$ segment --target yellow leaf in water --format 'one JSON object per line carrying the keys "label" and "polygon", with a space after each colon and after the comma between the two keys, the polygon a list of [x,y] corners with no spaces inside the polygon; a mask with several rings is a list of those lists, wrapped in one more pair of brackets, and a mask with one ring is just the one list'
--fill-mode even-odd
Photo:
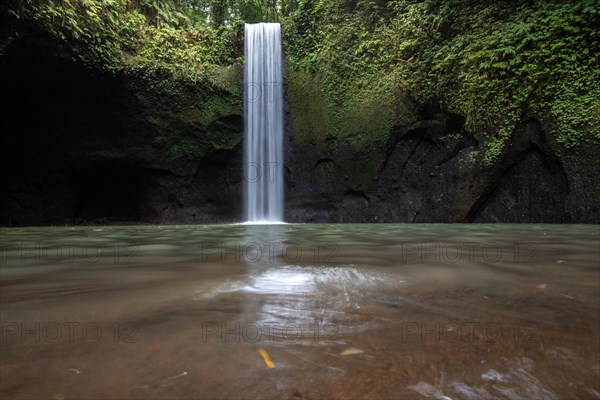
{"label": "yellow leaf in water", "polygon": [[262,356],[264,360],[266,365],[270,368],[275,368],[275,366],[271,360],[268,354],[264,349],[260,348],[259,350],[258,348],[258,353]]}
{"label": "yellow leaf in water", "polygon": [[356,348],[349,348],[340,353],[341,357],[342,356],[350,355],[361,354],[365,352],[361,350]]}

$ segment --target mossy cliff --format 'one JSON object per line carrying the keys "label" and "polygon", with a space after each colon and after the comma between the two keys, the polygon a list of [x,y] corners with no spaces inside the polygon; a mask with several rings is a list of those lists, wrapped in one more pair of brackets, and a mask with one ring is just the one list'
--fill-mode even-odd
{"label": "mossy cliff", "polygon": [[2,142],[2,224],[34,224],[126,220],[192,223],[237,221],[241,217],[243,110],[243,21],[267,19],[281,21],[286,59],[286,213],[289,221],[451,222],[456,221],[545,222],[598,222],[600,138],[599,8],[594,1],[502,2],[443,0],[351,0],[283,2],[277,12],[239,6],[225,15],[198,15],[204,8],[189,8],[188,2],[137,0],[11,0],[0,7],[0,75],[6,106]]}
{"label": "mossy cliff", "polygon": [[[435,1],[307,1],[284,27],[291,72],[289,76],[292,95],[292,116],[297,137],[320,141],[331,140],[356,143],[363,147],[382,148],[394,127],[414,123],[415,114],[404,108],[406,94],[421,104],[434,104],[451,113],[463,116],[465,122],[461,129],[486,145],[480,159],[488,167],[494,163],[525,113],[533,113],[553,126],[551,134],[566,148],[600,143],[600,72],[599,68],[600,38],[596,25],[600,20],[600,8],[593,1],[527,2],[503,2],[439,0]],[[305,121],[316,115],[320,130]]]}
{"label": "mossy cliff", "polygon": [[[600,171],[600,34],[596,28],[600,20],[600,7],[593,1],[544,1],[500,2],[443,0],[419,1],[385,1],[367,0],[322,2],[305,1],[283,27],[287,53],[291,127],[299,159],[311,159],[315,173],[291,170],[296,175],[293,200],[297,219],[331,220],[333,215],[344,221],[425,221],[598,222],[600,218],[594,199],[600,195],[597,176]],[[332,202],[330,192],[339,193]]]}

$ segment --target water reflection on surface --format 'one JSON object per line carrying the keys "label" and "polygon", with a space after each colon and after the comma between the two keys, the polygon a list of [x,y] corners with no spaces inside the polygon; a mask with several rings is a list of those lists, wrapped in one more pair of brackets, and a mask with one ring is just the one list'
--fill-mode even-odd
{"label": "water reflection on surface", "polygon": [[[0,279],[1,323],[0,398],[9,398],[209,398],[345,398],[520,399],[600,398],[599,291],[599,226],[519,225],[223,225],[219,226],[145,226],[1,229]],[[258,349],[264,349],[274,367],[270,368]]]}

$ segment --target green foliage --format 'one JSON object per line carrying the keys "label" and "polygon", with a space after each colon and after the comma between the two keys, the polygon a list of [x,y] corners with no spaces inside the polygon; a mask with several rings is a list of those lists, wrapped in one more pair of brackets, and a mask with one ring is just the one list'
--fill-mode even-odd
{"label": "green foliage", "polygon": [[[288,59],[288,77],[293,124],[299,139],[336,146],[349,141],[367,152],[379,151],[395,128],[409,126],[414,119],[414,111],[403,101],[407,96],[422,104],[434,104],[466,118],[465,130],[482,142],[481,162],[491,166],[501,153],[525,112],[530,112],[547,121],[557,141],[569,148],[600,139],[600,8],[594,0],[527,0],[490,2],[486,0],[213,0],[7,0],[7,13],[2,14],[2,49],[17,37],[30,33],[45,32],[64,44],[78,60],[93,68],[111,72],[122,71],[147,76],[148,85],[159,93],[177,94],[182,90],[179,80],[200,85],[206,94],[202,101],[204,125],[241,107],[240,69],[242,58],[243,22],[281,21],[285,51]],[[174,153],[187,154],[195,142],[191,138]]]}
{"label": "green foliage", "polygon": [[241,81],[241,62],[240,45],[243,39],[241,24],[232,24],[215,27],[207,21],[201,23],[203,9],[193,9],[200,3],[191,1],[125,0],[12,0],[11,7],[16,29],[12,33],[13,39],[41,32],[52,37],[71,53],[77,61],[96,71],[132,75],[137,86],[133,90],[138,98],[156,108],[158,116],[165,108],[189,115],[188,126],[184,126],[167,136],[162,133],[157,134],[150,148],[157,150],[157,157],[202,157],[212,150],[233,147],[241,140],[234,130],[218,125],[217,121],[226,116],[242,113]]}
{"label": "green foliage", "polygon": [[446,110],[466,116],[466,129],[485,145],[483,160],[486,165],[492,165],[502,151],[524,112],[529,110],[540,116],[549,114],[557,141],[568,147],[576,146],[584,140],[599,140],[600,46],[600,7],[592,0],[493,2],[475,0],[467,2],[456,0],[395,0],[389,1],[363,0],[305,0],[286,22],[284,37],[291,68],[302,68],[321,78],[325,99],[331,112],[329,123],[332,134],[339,140],[379,146],[394,125],[402,125],[404,111],[393,107],[399,101],[397,93],[407,93],[421,103],[439,104]]}
{"label": "green foliage", "polygon": [[467,116],[467,129],[489,141],[484,161],[488,166],[497,158],[524,110],[530,109],[541,115],[549,111],[554,119],[558,141],[570,147],[580,143],[586,134],[594,137],[590,107],[599,98],[590,94],[598,91],[600,79],[598,71],[598,33],[594,27],[599,18],[599,11],[590,0],[566,2],[545,2],[523,3],[507,11],[502,3],[492,6],[480,4],[474,7],[472,21],[462,21],[450,12],[446,18],[453,18],[452,30],[441,37],[442,50],[427,58],[430,68],[436,72],[433,92],[439,95],[449,109]]}
{"label": "green foliage", "polygon": [[290,19],[286,19],[282,26],[282,37],[287,54],[293,59],[295,67],[314,73],[317,69],[318,45],[322,39],[319,29],[321,22],[320,16],[321,12],[321,4],[316,0],[305,0],[300,3],[298,10],[291,15]]}
{"label": "green foliage", "polygon": [[288,88],[290,95],[290,105],[292,122],[296,139],[308,141],[315,143],[323,144],[329,135],[330,130],[329,125],[329,121],[330,117],[328,104],[324,96],[321,79],[317,76],[313,76],[305,70],[290,68],[287,74]]}
{"label": "green foliage", "polygon": [[138,64],[154,68],[162,68],[174,73],[189,75],[199,75],[210,65],[226,65],[239,62],[240,56],[238,49],[242,36],[241,25],[231,25],[211,28],[207,23],[198,28],[193,25],[193,20],[173,1],[143,0],[23,0],[13,5],[15,18],[27,22],[20,24],[22,30],[45,31],[70,48],[79,60],[96,69],[117,70]]}
{"label": "green foliage", "polygon": [[468,153],[463,161],[467,166],[473,166],[476,162],[477,159],[479,155],[479,151],[475,150],[473,150]]}

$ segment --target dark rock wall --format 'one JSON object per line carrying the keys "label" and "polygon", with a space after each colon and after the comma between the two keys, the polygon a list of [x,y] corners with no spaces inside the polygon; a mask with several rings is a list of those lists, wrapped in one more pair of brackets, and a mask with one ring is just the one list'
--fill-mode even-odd
{"label": "dark rock wall", "polygon": [[[469,135],[454,136],[448,140],[457,122],[457,116],[438,114],[435,120],[423,120],[407,133],[390,141],[388,154],[378,159],[363,159],[359,150],[349,150],[339,159],[306,144],[292,144],[286,211],[290,222],[422,222],[433,223],[456,222],[549,223],[600,223],[600,185],[597,178],[600,173],[600,146],[582,146],[574,151],[567,151],[556,144],[535,118],[526,115],[497,163],[487,169],[469,162],[469,153],[479,150],[478,143]],[[368,187],[355,183],[347,166],[348,160],[374,170],[372,184]]]}
{"label": "dark rock wall", "polygon": [[[4,99],[9,101],[3,108],[0,210],[1,226],[120,222],[177,223],[219,223],[240,221],[242,217],[243,168],[241,142],[244,121],[239,113],[226,115],[205,126],[199,125],[201,109],[193,105],[171,106],[168,99],[156,99],[132,90],[132,76],[99,74],[81,68],[51,49],[46,51],[43,46],[35,51],[26,47],[11,57],[3,57],[0,73]],[[600,223],[599,145],[583,146],[568,151],[555,143],[548,129],[533,115],[526,115],[496,164],[487,169],[470,156],[482,151],[478,142],[470,135],[462,133],[463,118],[431,107],[416,107],[417,120],[409,126],[398,127],[391,135],[385,150],[372,155],[350,144],[343,144],[333,151],[328,146],[295,140],[286,104],[286,221],[293,222],[406,222]],[[240,142],[228,148],[217,146],[199,157],[168,158],[148,150],[148,144],[173,132],[196,135],[199,130],[219,130],[240,138]]]}
{"label": "dark rock wall", "polygon": [[[181,98],[181,105],[155,91],[140,77],[122,74],[109,74],[88,70],[73,62],[70,56],[42,38],[11,49],[0,61],[0,83],[5,104],[3,108],[0,169],[2,188],[0,195],[0,226],[88,223],[149,222],[154,223],[209,223],[238,221],[241,211],[241,146],[243,119],[239,111],[207,122],[198,98],[194,94]],[[206,131],[238,139],[236,145],[228,146],[218,143],[196,159],[189,157],[169,157],[166,150],[185,148],[188,138],[202,138]]]}

